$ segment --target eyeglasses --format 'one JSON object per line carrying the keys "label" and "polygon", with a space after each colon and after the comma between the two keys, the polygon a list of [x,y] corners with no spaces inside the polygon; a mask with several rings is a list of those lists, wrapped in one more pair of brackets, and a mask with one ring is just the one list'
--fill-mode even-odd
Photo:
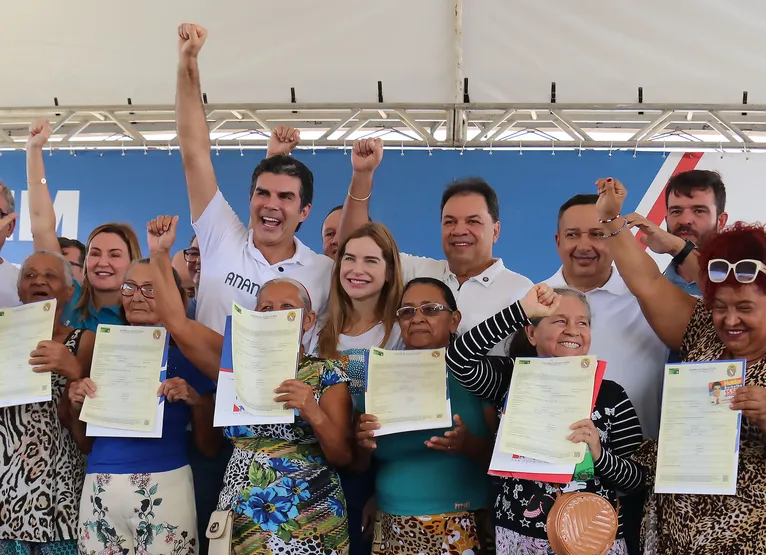
{"label": "eyeglasses", "polygon": [[723,283],[727,278],[733,269],[735,278],[739,283],[746,284],[753,283],[756,279],[759,272],[766,273],[766,266],[762,261],[751,259],[741,260],[733,264],[724,259],[712,259],[708,265],[708,276],[711,282],[716,283]]}
{"label": "eyeglasses", "polygon": [[121,294],[126,297],[130,297],[134,296],[137,291],[140,291],[144,298],[149,299],[153,299],[154,295],[153,286],[150,284],[138,285],[134,283],[128,282],[124,282],[121,287]]}
{"label": "eyeglasses", "polygon": [[198,261],[200,257],[200,253],[199,249],[192,248],[188,248],[183,251],[185,261],[190,262],[194,262]]}
{"label": "eyeglasses", "polygon": [[439,303],[426,303],[418,307],[414,307],[410,306],[402,307],[395,312],[399,320],[411,320],[415,315],[419,309],[425,317],[432,318],[436,316],[441,312],[452,312],[451,309]]}

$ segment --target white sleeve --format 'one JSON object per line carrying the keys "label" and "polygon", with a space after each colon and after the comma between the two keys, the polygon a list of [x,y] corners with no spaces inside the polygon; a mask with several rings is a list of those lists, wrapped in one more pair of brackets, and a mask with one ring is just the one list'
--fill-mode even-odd
{"label": "white sleeve", "polygon": [[[219,189],[209,203],[200,217],[192,223],[193,228],[198,240],[201,258],[206,264],[209,257],[217,252],[221,252],[221,246],[227,243],[241,246],[248,235],[248,231],[226,200]],[[230,252],[225,250],[222,252]]]}
{"label": "white sleeve", "polygon": [[413,279],[423,277],[430,277],[438,279],[442,279],[444,271],[444,265],[443,261],[439,261],[431,258],[415,256],[404,253],[400,253],[400,259],[402,270],[404,283],[406,284]]}

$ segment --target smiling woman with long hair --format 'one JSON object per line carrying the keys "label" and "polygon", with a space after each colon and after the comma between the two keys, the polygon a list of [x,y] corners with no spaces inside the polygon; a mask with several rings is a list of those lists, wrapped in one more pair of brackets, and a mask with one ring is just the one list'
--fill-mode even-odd
{"label": "smiling woman with long hair", "polygon": [[[333,271],[329,301],[329,315],[319,334],[317,349],[319,356],[340,360],[350,380],[349,387],[357,413],[364,413],[365,358],[371,347],[394,349],[401,348],[400,329],[395,315],[403,287],[399,251],[392,235],[383,224],[369,223],[348,236],[339,247],[337,259]],[[348,505],[351,555],[370,554],[369,538],[364,538],[362,516],[364,507],[374,491],[374,469],[369,469],[363,473],[341,470],[341,478]]]}
{"label": "smiling woman with long hair", "polygon": [[[87,240],[83,284],[74,283],[74,291],[62,314],[63,322],[74,327],[95,330],[99,323],[108,324],[120,324],[120,290],[126,270],[134,260],[141,258],[140,246],[134,230],[126,224],[108,223],[95,228]],[[26,147],[31,229],[35,249],[60,253],[61,249],[56,232],[56,217],[45,174],[42,150],[52,131],[47,121],[36,121],[30,127],[30,135]]]}

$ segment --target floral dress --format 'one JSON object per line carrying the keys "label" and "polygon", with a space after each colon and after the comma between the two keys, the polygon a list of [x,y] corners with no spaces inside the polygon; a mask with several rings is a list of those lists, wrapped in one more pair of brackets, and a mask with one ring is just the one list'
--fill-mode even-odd
{"label": "floral dress", "polygon": [[[224,433],[234,443],[234,452],[227,468],[219,503],[219,510],[233,509],[233,550],[239,554],[283,554],[287,553],[341,555],[348,553],[349,543],[346,504],[337,472],[327,464],[317,438],[311,426],[296,415],[295,423],[228,427]],[[345,373],[337,368],[333,362],[311,356],[303,356],[296,377],[313,388],[317,403],[329,387],[350,381]]]}

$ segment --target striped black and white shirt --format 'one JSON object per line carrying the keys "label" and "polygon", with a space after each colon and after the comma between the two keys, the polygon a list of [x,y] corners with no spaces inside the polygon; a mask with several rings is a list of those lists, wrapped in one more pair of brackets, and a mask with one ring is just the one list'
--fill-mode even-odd
{"label": "striped black and white shirt", "polygon": [[[643,440],[642,430],[634,408],[623,388],[615,382],[604,380],[601,385],[592,414],[592,420],[599,432],[603,453],[594,466],[595,476],[587,480],[575,480],[561,489],[566,492],[573,491],[591,492],[602,496],[616,506],[617,492],[627,493],[642,488],[645,483],[645,470],[630,459]],[[467,390],[494,403],[499,410],[504,405],[513,369],[513,359],[503,356],[488,356],[489,348],[530,323],[518,302],[476,326],[455,340],[447,352],[447,364],[454,376]],[[497,478],[493,482],[495,524],[526,536],[547,539],[546,520],[560,486],[537,481]],[[622,536],[621,517],[618,537]]]}

